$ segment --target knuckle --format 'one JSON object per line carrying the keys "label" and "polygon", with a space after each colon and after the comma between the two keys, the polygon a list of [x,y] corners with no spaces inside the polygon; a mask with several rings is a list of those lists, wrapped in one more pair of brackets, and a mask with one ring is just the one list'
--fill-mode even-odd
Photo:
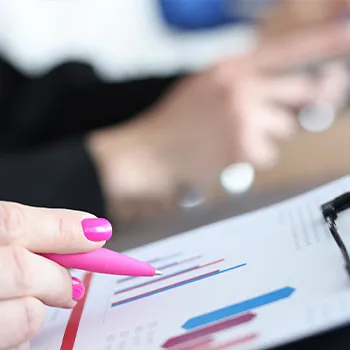
{"label": "knuckle", "polygon": [[22,211],[19,205],[11,203],[0,202],[0,234],[1,240],[10,241],[15,238],[19,236],[23,233],[24,225],[24,216]]}
{"label": "knuckle", "polygon": [[34,335],[38,332],[45,318],[45,311],[40,301],[32,297],[26,297],[21,299],[22,317],[22,333],[25,340],[29,340]]}
{"label": "knuckle", "polygon": [[30,271],[29,265],[27,259],[26,259],[28,251],[24,248],[20,246],[12,245],[14,246],[10,246],[10,250],[12,265],[12,275],[15,282],[17,291],[22,295],[27,295],[30,290],[31,290],[33,277]]}
{"label": "knuckle", "polygon": [[71,231],[68,224],[66,222],[63,217],[58,217],[56,221],[56,230],[57,234],[56,236],[59,241],[60,246],[64,247],[68,247],[71,245],[72,237]]}
{"label": "knuckle", "polygon": [[229,74],[227,65],[222,63],[218,63],[211,68],[209,72],[209,77],[212,83],[214,83],[216,87],[221,89],[221,90],[225,91],[229,88],[230,84],[229,83],[230,79],[229,78]]}
{"label": "knuckle", "polygon": [[[251,81],[248,75],[239,75],[233,76],[230,67],[224,64],[219,64],[211,68],[209,75],[210,83],[213,87],[213,89],[223,104],[231,108],[236,106],[238,102],[242,101],[246,102],[247,98],[247,95],[249,95],[251,99],[253,94],[252,95],[251,91],[255,85]],[[246,92],[250,92],[249,94]]]}

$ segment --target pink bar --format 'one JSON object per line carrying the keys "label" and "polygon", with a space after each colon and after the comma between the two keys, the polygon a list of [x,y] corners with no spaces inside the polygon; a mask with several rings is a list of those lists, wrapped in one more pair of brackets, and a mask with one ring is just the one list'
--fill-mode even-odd
{"label": "pink bar", "polygon": [[212,343],[213,339],[212,337],[205,337],[207,338],[198,339],[197,341],[193,342],[190,344],[182,346],[176,346],[170,349],[173,350],[205,350],[211,347],[210,344]]}
{"label": "pink bar", "polygon": [[233,340],[219,345],[213,348],[213,350],[226,350],[230,349],[234,346],[242,345],[243,344],[251,341],[257,338],[258,336],[258,334],[257,333],[253,333],[244,337]]}
{"label": "pink bar", "polygon": [[168,349],[185,343],[191,341],[204,337],[209,336],[220,331],[234,327],[250,321],[257,316],[253,313],[247,313],[242,315],[229,318],[217,323],[211,324],[207,326],[191,331],[187,332],[175,337],[168,339],[162,346],[163,348]]}

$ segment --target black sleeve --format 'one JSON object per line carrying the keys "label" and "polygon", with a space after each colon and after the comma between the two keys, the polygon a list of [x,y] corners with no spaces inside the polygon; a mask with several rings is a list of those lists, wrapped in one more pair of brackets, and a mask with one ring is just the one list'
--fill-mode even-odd
{"label": "black sleeve", "polygon": [[0,200],[15,201],[30,205],[48,207],[57,207],[88,211],[98,216],[106,217],[106,208],[95,169],[85,149],[82,136],[97,129],[123,123],[130,120],[141,111],[149,107],[178,77],[152,78],[127,82],[107,83],[100,80],[91,66],[78,62],[67,62],[54,68],[42,76],[33,78],[25,75],[0,56]]}
{"label": "black sleeve", "polygon": [[44,148],[19,154],[0,155],[0,199],[36,206],[64,208],[87,211],[99,217],[106,217],[106,212],[102,192],[100,188],[97,174],[93,164],[85,148],[82,137],[49,145]]}

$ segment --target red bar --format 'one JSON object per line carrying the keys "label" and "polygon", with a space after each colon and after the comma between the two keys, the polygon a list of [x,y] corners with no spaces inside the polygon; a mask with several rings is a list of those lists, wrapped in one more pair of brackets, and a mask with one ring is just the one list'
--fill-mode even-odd
{"label": "red bar", "polygon": [[161,346],[166,349],[183,344],[187,342],[196,340],[196,339],[211,335],[218,332],[246,323],[254,319],[257,316],[253,313],[248,313],[242,315],[223,320],[223,321],[206,326],[180,335],[169,339]]}
{"label": "red bar", "polygon": [[116,295],[120,294],[134,290],[138,288],[144,287],[158,282],[161,282],[170,278],[171,278],[187,273],[206,267],[219,263],[224,261],[226,259],[219,259],[221,260],[214,261],[203,265],[197,266],[191,269],[187,269],[187,270],[172,274],[168,276],[161,277],[139,285],[133,286],[132,287],[115,292],[114,295]]}
{"label": "red bar", "polygon": [[85,288],[85,294],[83,298],[78,302],[72,311],[66,327],[61,346],[60,350],[74,350],[74,346],[80,322],[84,307],[85,303],[87,297],[93,274],[89,272],[84,275],[83,281]]}
{"label": "red bar", "polygon": [[227,350],[232,348],[230,347],[241,345],[245,343],[253,340],[257,338],[258,336],[258,334],[257,333],[253,333],[244,337],[233,340],[225,343],[221,344],[214,348],[214,350]]}
{"label": "red bar", "polygon": [[212,262],[210,262],[206,264],[201,265],[199,268],[207,267],[212,265],[215,264],[219,263],[224,261],[226,259],[220,259]]}

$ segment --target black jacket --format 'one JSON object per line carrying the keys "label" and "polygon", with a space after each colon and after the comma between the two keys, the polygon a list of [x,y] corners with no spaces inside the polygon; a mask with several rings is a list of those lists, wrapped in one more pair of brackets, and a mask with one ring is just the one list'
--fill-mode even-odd
{"label": "black jacket", "polygon": [[106,84],[98,80],[92,68],[81,63],[71,62],[60,66],[40,78],[30,79],[16,70],[4,60],[0,60],[0,199],[38,206],[66,208],[89,211],[98,216],[106,216],[105,207],[96,170],[84,146],[84,137],[89,131],[100,127],[122,122],[137,114],[156,100],[175,78],[151,79],[115,84]]}

